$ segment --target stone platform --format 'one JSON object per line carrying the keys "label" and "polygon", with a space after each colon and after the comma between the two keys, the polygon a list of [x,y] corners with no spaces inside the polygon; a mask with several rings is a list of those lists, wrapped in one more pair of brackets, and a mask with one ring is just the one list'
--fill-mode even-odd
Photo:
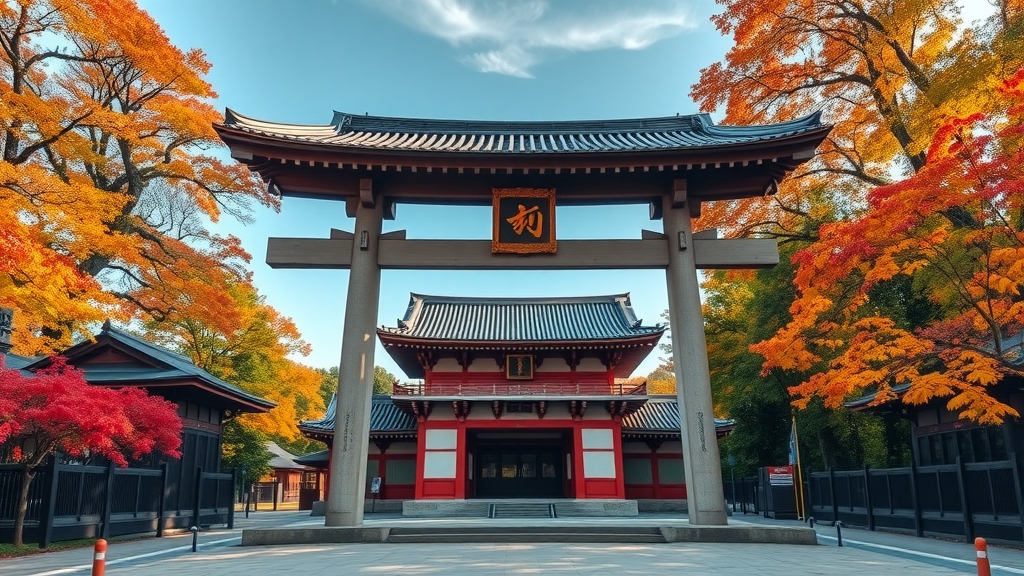
{"label": "stone platform", "polygon": [[400,523],[385,525],[383,521],[368,526],[352,527],[331,527],[317,526],[242,530],[242,546],[326,544],[331,543],[372,543],[387,544],[410,543],[541,543],[549,542],[570,543],[731,543],[818,544],[813,528],[741,524],[722,526],[697,526],[685,524],[661,526],[638,522],[630,523],[620,518],[613,521],[582,524],[578,520],[572,523],[551,519],[499,523],[495,520],[461,525],[455,524],[439,524],[428,526],[404,525]]}

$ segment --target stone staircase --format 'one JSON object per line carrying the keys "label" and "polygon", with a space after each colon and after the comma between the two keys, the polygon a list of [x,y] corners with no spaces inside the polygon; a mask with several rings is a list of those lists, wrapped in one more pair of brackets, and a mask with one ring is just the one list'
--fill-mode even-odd
{"label": "stone staircase", "polygon": [[666,539],[658,527],[619,526],[612,525],[599,527],[563,526],[544,526],[514,527],[510,526],[490,527],[476,526],[442,528],[436,527],[392,527],[385,543],[567,543],[667,543]]}
{"label": "stone staircase", "polygon": [[487,518],[556,518],[555,509],[554,503],[520,503],[507,502],[503,503],[493,503],[488,506]]}
{"label": "stone staircase", "polygon": [[638,513],[637,500],[608,500],[592,499],[584,500],[562,499],[518,499],[484,500],[469,499],[471,500],[431,500],[405,501],[402,508],[404,517],[431,518],[492,518],[496,519],[525,518],[612,517],[635,517]]}

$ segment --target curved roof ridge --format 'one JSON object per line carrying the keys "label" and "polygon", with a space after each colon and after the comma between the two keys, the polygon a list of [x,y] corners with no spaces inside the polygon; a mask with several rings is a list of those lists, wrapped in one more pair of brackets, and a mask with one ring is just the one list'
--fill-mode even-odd
{"label": "curved roof ridge", "polygon": [[470,303],[526,303],[531,304],[538,303],[566,303],[589,302],[615,302],[624,299],[628,307],[629,305],[630,292],[623,293],[599,295],[567,296],[520,297],[508,296],[496,297],[462,296],[431,295],[416,293],[410,293],[410,301],[417,300],[432,303],[439,302]]}
{"label": "curved roof ridge", "polygon": [[562,120],[485,120],[443,119],[381,116],[334,111],[331,124],[340,130],[396,132],[412,131],[419,133],[467,133],[560,134],[569,132],[578,133],[603,133],[670,130],[690,130],[705,124],[713,124],[709,114],[703,113],[656,117],[603,119]]}

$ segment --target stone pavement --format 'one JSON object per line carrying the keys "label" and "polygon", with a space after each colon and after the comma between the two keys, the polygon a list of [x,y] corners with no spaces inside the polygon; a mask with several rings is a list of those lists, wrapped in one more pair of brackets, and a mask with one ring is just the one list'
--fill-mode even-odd
{"label": "stone pavement", "polygon": [[[974,551],[970,544],[853,529],[843,529],[844,548],[836,547],[834,527],[818,525],[819,546],[706,544],[356,544],[265,547],[238,547],[240,528],[319,524],[323,521],[297,512],[260,512],[247,520],[239,519],[236,531],[214,530],[200,535],[200,552],[190,553],[190,535],[111,543],[106,573],[110,576],[209,576],[300,574],[407,575],[452,573],[461,575],[570,574],[755,574],[759,576],[848,575],[918,575],[975,574]],[[0,576],[57,576],[63,574],[88,575],[92,549],[82,549],[0,561]],[[1024,549],[990,547],[994,576],[1024,574]],[[431,520],[369,515],[366,525],[481,525],[497,521],[481,519]],[[669,525],[685,521],[673,516],[643,514],[629,524]],[[730,523],[757,523],[795,525],[799,523],[767,520],[755,515],[730,517]],[[558,519],[564,525],[588,525],[624,519]],[[548,520],[504,520],[509,525],[534,525]]]}

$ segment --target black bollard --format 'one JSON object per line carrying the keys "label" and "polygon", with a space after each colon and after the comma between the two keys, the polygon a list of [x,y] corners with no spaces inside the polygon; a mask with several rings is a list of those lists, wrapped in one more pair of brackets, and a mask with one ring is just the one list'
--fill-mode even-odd
{"label": "black bollard", "polygon": [[815,520],[813,516],[812,516],[808,518],[809,527],[813,529],[815,525]]}
{"label": "black bollard", "polygon": [[837,520],[835,524],[835,525],[837,529],[837,535],[838,545],[839,547],[843,547],[842,538],[841,534],[842,522]]}
{"label": "black bollard", "polygon": [[190,529],[192,533],[192,545],[191,550],[194,554],[197,550],[197,544],[198,530],[199,530],[197,526],[191,526]]}

